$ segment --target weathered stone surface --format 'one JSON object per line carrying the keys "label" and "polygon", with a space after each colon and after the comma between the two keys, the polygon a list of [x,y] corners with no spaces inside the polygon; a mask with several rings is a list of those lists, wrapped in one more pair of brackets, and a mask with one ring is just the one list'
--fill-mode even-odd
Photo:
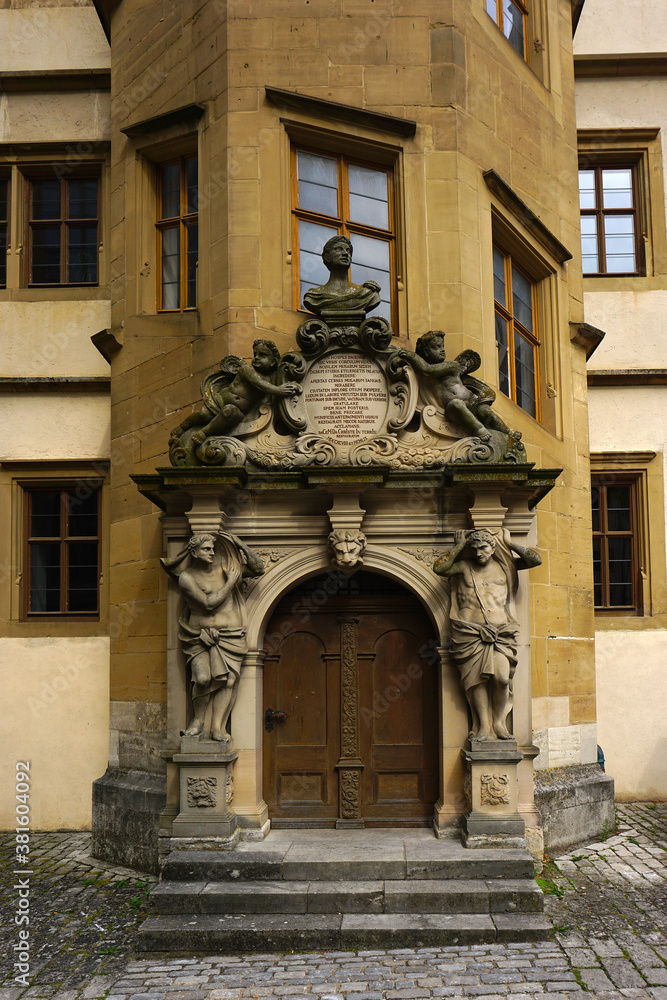
{"label": "weathered stone surface", "polygon": [[159,871],[157,846],[159,817],[166,803],[166,782],[164,776],[135,771],[125,772],[108,769],[104,776],[93,783],[93,855],[103,860],[154,873]]}
{"label": "weathered stone surface", "polygon": [[535,772],[535,802],[542,820],[545,848],[552,853],[557,853],[597,836],[604,827],[611,829],[615,823],[614,790],[613,778],[603,773],[596,764]]}

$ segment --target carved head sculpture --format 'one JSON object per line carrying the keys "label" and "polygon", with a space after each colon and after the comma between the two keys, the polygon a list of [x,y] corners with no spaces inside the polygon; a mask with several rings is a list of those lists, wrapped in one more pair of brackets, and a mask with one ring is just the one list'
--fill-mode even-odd
{"label": "carved head sculpture", "polygon": [[468,533],[466,537],[467,544],[473,549],[476,559],[480,564],[485,565],[492,558],[496,548],[497,540],[495,536],[487,529],[476,529]]}
{"label": "carved head sculpture", "polygon": [[188,548],[193,558],[212,563],[215,556],[215,535],[208,533],[197,533],[192,535],[188,541]]}
{"label": "carved head sculpture", "polygon": [[336,235],[328,240],[325,244],[322,251],[322,260],[330,271],[334,267],[347,270],[351,265],[353,253],[353,249],[351,241],[346,237],[342,235]]}
{"label": "carved head sculpture", "polygon": [[362,555],[365,549],[367,541],[366,537],[362,531],[334,530],[329,534],[329,544],[334,558],[338,566],[344,570],[350,570],[359,564],[363,562]]}
{"label": "carved head sculpture", "polygon": [[280,358],[280,353],[276,345],[273,341],[266,339],[256,339],[253,344],[253,351],[254,355],[252,363],[253,368],[261,374],[270,374],[277,368]]}
{"label": "carved head sculpture", "polygon": [[416,346],[416,353],[429,363],[437,363],[445,360],[445,350],[444,343],[445,335],[443,331],[433,330],[419,337]]}

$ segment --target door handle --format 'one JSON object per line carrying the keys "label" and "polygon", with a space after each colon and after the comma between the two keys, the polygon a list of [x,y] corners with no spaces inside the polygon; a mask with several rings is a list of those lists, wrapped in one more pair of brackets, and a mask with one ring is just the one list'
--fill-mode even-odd
{"label": "door handle", "polygon": [[287,720],[287,715],[285,712],[278,710],[274,710],[271,708],[267,708],[265,713],[264,722],[265,731],[269,733],[273,731],[275,722],[282,724]]}

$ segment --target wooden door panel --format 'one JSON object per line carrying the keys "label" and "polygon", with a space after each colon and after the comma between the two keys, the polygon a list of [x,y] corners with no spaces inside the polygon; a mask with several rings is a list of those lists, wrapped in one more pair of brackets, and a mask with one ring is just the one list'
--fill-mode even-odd
{"label": "wooden door panel", "polygon": [[285,635],[275,652],[267,653],[264,669],[264,712],[267,708],[286,713],[284,722],[276,722],[271,733],[264,732],[264,797],[268,805],[272,822],[278,827],[290,821],[304,823],[334,823],[338,813],[338,786],[335,768],[339,751],[338,719],[339,713],[340,661],[335,623],[324,615],[297,630],[293,619],[288,616],[275,616],[271,624],[270,635]]}
{"label": "wooden door panel", "polygon": [[424,822],[430,818],[437,795],[437,688],[435,668],[419,655],[431,637],[430,624],[423,611],[370,615],[360,628],[359,641],[362,659],[373,657],[363,670],[360,686],[360,714],[362,721],[362,755],[365,765],[362,781],[363,815],[368,822]]}

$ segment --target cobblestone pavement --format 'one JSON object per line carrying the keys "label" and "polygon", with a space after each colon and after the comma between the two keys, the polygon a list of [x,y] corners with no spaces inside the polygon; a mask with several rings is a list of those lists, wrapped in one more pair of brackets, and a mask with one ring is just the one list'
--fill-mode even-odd
{"label": "cobblestone pavement", "polygon": [[17,893],[13,862],[14,840],[8,835],[0,835],[0,859],[4,865],[0,893],[4,916],[0,933],[0,1000],[40,996],[52,1000],[259,1000],[300,1000],[304,996],[319,1000],[431,1000],[443,997],[483,997],[487,1000],[573,1000],[587,996],[602,1000],[667,1000],[667,803],[618,805],[618,828],[602,842],[585,846],[547,863],[541,879],[557,938],[551,943],[349,952],[138,960],[132,952],[133,931],[144,916],[146,895],[155,879],[92,860],[89,834],[33,834],[30,871],[31,962],[30,987],[15,984],[12,947],[17,941]]}

